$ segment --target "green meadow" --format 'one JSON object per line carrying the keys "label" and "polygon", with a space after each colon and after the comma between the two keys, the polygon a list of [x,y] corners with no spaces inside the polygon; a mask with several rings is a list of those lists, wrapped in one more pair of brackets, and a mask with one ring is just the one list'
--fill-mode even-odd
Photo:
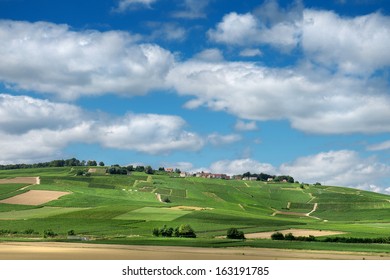
{"label": "green meadow", "polygon": [[[150,175],[134,172],[130,175],[106,175],[103,168],[97,167],[95,172],[90,176],[76,176],[77,170],[83,167],[21,169],[0,171],[0,178],[27,177],[40,177],[41,185],[33,185],[26,188],[23,184],[0,184],[0,201],[30,190],[68,191],[71,193],[41,205],[23,205],[0,203],[0,240],[34,239],[43,240],[43,232],[49,228],[57,234],[56,241],[67,241],[68,232],[73,230],[76,235],[88,237],[89,242],[123,244],[177,245],[215,247],[242,246],[281,248],[322,249],[383,252],[390,252],[390,244],[340,244],[316,242],[293,242],[249,239],[245,241],[228,240],[215,237],[224,236],[229,228],[234,227],[247,234],[290,229],[309,229],[344,232],[338,236],[362,238],[390,238],[390,196],[353,189],[330,186],[301,185],[296,183],[275,183],[198,178],[194,177],[181,178],[176,174]],[[188,223],[198,235],[196,239],[152,237],[152,229],[166,226],[174,228]],[[28,229],[33,229],[34,234],[25,233]],[[161,202],[168,197],[169,203]]]}

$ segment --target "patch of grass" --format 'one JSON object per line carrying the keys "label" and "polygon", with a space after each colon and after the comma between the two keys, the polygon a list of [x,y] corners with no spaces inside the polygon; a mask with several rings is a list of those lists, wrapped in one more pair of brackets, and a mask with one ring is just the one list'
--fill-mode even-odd
{"label": "patch of grass", "polygon": [[114,218],[116,219],[125,220],[134,220],[157,221],[172,221],[178,218],[186,215],[192,212],[191,211],[175,210],[174,210],[167,208],[147,207],[143,207],[118,216]]}
{"label": "patch of grass", "polygon": [[86,208],[72,208],[50,207],[41,207],[43,208],[39,208],[24,210],[14,211],[4,212],[0,212],[0,220],[19,220],[28,219],[41,218],[45,218],[56,215],[65,213],[83,210]]}

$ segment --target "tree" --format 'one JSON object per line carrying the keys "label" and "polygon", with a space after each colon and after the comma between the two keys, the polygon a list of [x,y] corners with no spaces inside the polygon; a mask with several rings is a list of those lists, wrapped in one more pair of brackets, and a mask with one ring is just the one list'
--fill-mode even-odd
{"label": "tree", "polygon": [[271,236],[271,239],[274,240],[284,240],[285,238],[283,234],[284,233],[279,232],[275,232],[277,233],[273,233]]}
{"label": "tree", "polygon": [[154,174],[154,171],[151,166],[146,166],[145,169],[145,173],[148,174]]}
{"label": "tree", "polygon": [[88,166],[97,166],[97,162],[94,160],[88,160],[87,165]]}
{"label": "tree", "polygon": [[135,171],[138,172],[144,172],[145,170],[144,166],[136,166]]}
{"label": "tree", "polygon": [[44,238],[48,238],[49,237],[51,238],[57,236],[57,234],[51,229],[46,229],[48,230],[44,230]]}
{"label": "tree", "polygon": [[104,167],[105,166],[104,162],[100,161],[99,164],[99,166]]}
{"label": "tree", "polygon": [[227,234],[227,238],[230,239],[246,239],[244,233],[245,232],[240,231],[239,232],[237,228],[230,228],[229,230],[228,228]]}
{"label": "tree", "polygon": [[183,224],[181,225],[180,225],[177,231],[178,237],[195,238],[196,238],[196,234],[195,232],[189,224]]}

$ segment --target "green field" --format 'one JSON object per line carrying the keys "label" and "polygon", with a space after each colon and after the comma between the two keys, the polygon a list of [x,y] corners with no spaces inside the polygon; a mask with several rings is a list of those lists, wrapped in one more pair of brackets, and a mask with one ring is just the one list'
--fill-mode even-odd
{"label": "green field", "polygon": [[[168,175],[150,175],[134,172],[130,175],[105,175],[104,168],[99,168],[90,176],[76,176],[76,168],[64,167],[0,171],[0,178],[25,177],[39,176],[42,183],[23,190],[24,184],[0,184],[0,200],[31,190],[66,191],[72,193],[41,205],[33,206],[0,203],[0,239],[19,238],[28,228],[40,233],[33,238],[41,238],[45,229],[51,229],[57,233],[59,241],[65,239],[69,230],[74,230],[78,234],[93,238],[94,242],[136,244],[207,246],[243,246],[285,248],[337,249],[359,251],[377,251],[390,252],[390,244],[344,244],[338,247],[334,244],[301,242],[284,242],[267,240],[228,241],[214,238],[225,234],[229,228],[235,227],[247,234],[261,232],[289,229],[308,229],[342,231],[344,237],[368,238],[379,237],[390,237],[390,196],[348,188],[280,183],[250,182],[229,180],[197,178],[193,177],[186,178],[172,177]],[[182,224],[190,224],[197,234],[197,238],[190,241],[182,239],[152,238],[152,229],[166,226],[175,228]],[[169,198],[169,203],[160,202],[159,198]]]}

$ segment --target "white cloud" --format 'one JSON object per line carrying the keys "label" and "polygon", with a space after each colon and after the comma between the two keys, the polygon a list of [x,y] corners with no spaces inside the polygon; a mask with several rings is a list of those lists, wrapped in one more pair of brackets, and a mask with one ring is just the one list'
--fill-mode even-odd
{"label": "white cloud", "polygon": [[184,0],[182,3],[183,9],[178,11],[173,12],[172,16],[179,18],[191,19],[204,18],[206,17],[205,9],[206,9],[208,5],[210,0]]}
{"label": "white cloud", "polygon": [[227,174],[232,175],[242,174],[247,172],[256,173],[261,173],[276,174],[276,169],[271,164],[258,162],[258,161],[247,158],[246,159],[228,160],[223,160],[215,162],[210,166],[210,170],[215,173],[223,173]]}
{"label": "white cloud", "polygon": [[352,18],[341,17],[333,12],[312,10],[304,10],[304,21],[302,33],[302,46],[307,56],[311,59],[328,67],[335,67],[339,71],[346,73],[369,75],[376,70],[390,65],[390,54],[387,48],[390,43],[390,17],[378,13],[374,13],[363,16],[359,16]]}
{"label": "white cloud", "polygon": [[112,10],[115,12],[121,13],[128,10],[140,8],[140,7],[147,8],[151,8],[151,5],[158,0],[119,0],[118,4],[119,5]]}
{"label": "white cloud", "polygon": [[311,183],[319,182],[325,185],[352,187],[372,191],[386,193],[390,193],[390,188],[383,187],[383,183],[381,179],[387,178],[390,171],[390,166],[379,162],[374,158],[362,158],[357,152],[348,150],[333,151],[324,152],[313,155],[298,158],[291,163],[286,163],[282,164],[278,167],[249,158],[233,160],[223,160],[215,162],[211,164],[209,170],[216,173],[226,173],[231,175],[242,174],[246,172],[257,173],[265,173],[273,175],[289,175],[300,182]]}
{"label": "white cloud", "polygon": [[302,18],[302,4],[298,1],[288,9],[283,10],[278,6],[277,1],[264,1],[266,2],[253,13],[240,14],[233,12],[225,15],[220,23],[218,23],[215,29],[210,29],[208,32],[209,39],[215,42],[238,46],[242,46],[266,44],[272,45],[283,50],[289,50],[296,47],[300,41]]}
{"label": "white cloud", "polygon": [[304,52],[305,58],[323,66],[344,74],[353,74],[369,76],[377,70],[390,66],[390,52],[386,49],[390,42],[390,17],[377,12],[362,16],[350,17],[343,17],[331,11],[304,9],[301,1],[296,1],[290,8],[282,9],[275,0],[267,1],[253,13],[240,14],[233,12],[225,15],[215,28],[208,31],[209,39],[215,42],[236,46],[242,46],[248,48],[248,46],[269,45],[285,51],[295,48],[300,48]]}
{"label": "white cloud", "polygon": [[98,95],[112,93],[130,96],[143,94],[154,89],[164,88],[165,76],[174,63],[174,57],[170,52],[156,45],[150,44],[137,44],[138,37],[125,32],[115,31],[104,32],[92,31],[73,32],[67,25],[60,25],[44,22],[35,23],[12,21],[0,21],[0,32],[2,39],[0,43],[0,80],[9,85],[21,89],[56,94],[63,98],[74,98],[84,95]]}
{"label": "white cloud", "polygon": [[259,36],[258,23],[256,19],[253,15],[249,13],[243,14],[238,14],[235,12],[231,12],[223,17],[222,22],[218,23],[218,24],[215,30],[211,29],[208,31],[208,35],[211,40],[219,43],[223,43],[237,45],[245,45],[257,42]]}
{"label": "white cloud", "polygon": [[105,147],[123,150],[129,150],[152,154],[165,154],[179,150],[192,151],[199,150],[204,144],[203,139],[195,133],[184,130],[186,122],[178,116],[149,114],[130,114],[120,117],[109,117],[102,115],[93,115],[75,106],[63,103],[58,103],[22,96],[2,95],[0,97],[0,116],[7,116],[0,127],[1,163],[29,162],[59,155],[65,147],[72,143],[98,144]]}
{"label": "white cloud", "polygon": [[148,27],[152,29],[153,31],[150,37],[151,41],[157,38],[160,39],[167,41],[183,41],[186,39],[187,35],[187,30],[179,25],[174,23],[154,22],[150,22],[149,24],[148,22]]}
{"label": "white cloud", "polygon": [[241,136],[237,134],[233,134],[223,135],[217,133],[213,133],[208,136],[208,140],[212,145],[217,146],[222,145],[229,144],[240,141],[242,138]]}
{"label": "white cloud", "polygon": [[389,90],[376,81],[360,79],[356,77],[334,75],[328,72],[310,68],[283,69],[262,67],[252,63],[236,62],[207,62],[194,59],[177,65],[167,76],[168,81],[176,90],[180,94],[194,97],[185,106],[191,109],[204,106],[216,111],[225,111],[242,119],[258,121],[288,119],[294,128],[311,133],[353,133],[358,132],[367,133],[390,132],[390,123],[386,120],[390,119],[390,97],[386,94]]}
{"label": "white cloud", "polygon": [[219,61],[223,61],[224,59],[222,52],[218,49],[215,48],[211,49],[206,49],[195,55],[195,59],[202,61],[208,61],[210,62],[215,61],[215,62]]}
{"label": "white cloud", "polygon": [[183,130],[183,128],[186,124],[184,120],[177,116],[150,114],[130,114],[110,124],[99,125],[95,128],[97,141],[105,147],[121,149],[133,150],[151,154],[162,154],[171,152],[177,150],[184,150],[195,151],[200,149],[204,145],[203,141],[197,134]]}
{"label": "white cloud", "polygon": [[36,99],[25,96],[15,96],[4,94],[0,94],[0,131],[12,134],[16,134],[25,133],[29,131],[44,128],[55,129],[75,126],[83,116],[84,112],[78,107],[63,103],[53,103],[47,100]]}
{"label": "white cloud", "polygon": [[292,175],[296,180],[307,182],[319,182],[328,185],[343,186],[358,187],[374,185],[382,178],[386,177],[390,171],[390,166],[384,164],[379,162],[374,158],[361,158],[357,152],[348,150],[342,150],[336,151],[325,152],[314,155],[299,158],[292,163],[286,164],[282,164],[280,167],[280,172]]}
{"label": "white cloud", "polygon": [[390,140],[386,141],[376,144],[371,145],[367,147],[367,150],[372,151],[378,151],[390,149]]}
{"label": "white cloud", "polygon": [[245,49],[241,51],[240,51],[239,55],[243,57],[249,57],[262,56],[262,53],[260,49],[248,48]]}
{"label": "white cloud", "polygon": [[238,120],[235,125],[235,129],[239,131],[249,131],[258,130],[257,125],[255,121],[246,122],[241,120]]}

